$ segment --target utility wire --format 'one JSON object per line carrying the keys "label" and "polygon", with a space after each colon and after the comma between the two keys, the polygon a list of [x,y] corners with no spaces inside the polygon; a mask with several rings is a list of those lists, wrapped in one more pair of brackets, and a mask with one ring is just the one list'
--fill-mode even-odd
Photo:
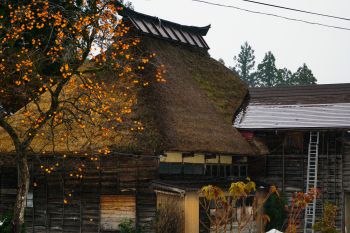
{"label": "utility wire", "polygon": [[227,5],[216,3],[210,2],[203,0],[193,0],[191,1],[202,3],[209,5],[212,5],[221,7],[230,8],[234,9],[251,13],[258,14],[275,17],[285,19],[287,20],[300,22],[308,24],[321,26],[336,29],[345,30],[350,31],[350,28],[348,28],[337,26],[330,25],[316,22],[309,21],[301,19],[293,18],[279,15],[270,13],[263,12],[252,10],[247,9],[238,7],[231,5]]}
{"label": "utility wire", "polygon": [[240,0],[247,2],[257,4],[271,7],[278,8],[286,10],[294,11],[303,13],[315,15],[320,16],[337,19],[343,20],[350,21],[350,18],[348,18],[337,16],[320,13],[314,12],[298,9],[281,6],[267,3],[255,1],[249,0]]}

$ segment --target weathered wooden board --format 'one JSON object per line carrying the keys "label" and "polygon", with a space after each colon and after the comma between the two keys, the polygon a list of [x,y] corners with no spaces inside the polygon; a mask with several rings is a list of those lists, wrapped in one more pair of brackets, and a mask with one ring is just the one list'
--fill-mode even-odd
{"label": "weathered wooden board", "polygon": [[[55,164],[57,160],[51,157],[41,158],[41,163],[31,160],[31,192],[33,192],[33,208],[26,208],[26,226],[27,232],[36,233],[104,233],[101,218],[112,218],[114,225],[122,219],[115,220],[115,212],[119,212],[123,218],[132,218],[139,225],[150,226],[149,222],[155,217],[156,213],[155,195],[150,187],[150,181],[156,179],[158,166],[157,157],[129,156],[111,155],[107,157],[103,157],[98,161],[83,160],[85,167],[83,180],[69,174],[77,171],[77,164],[82,162],[81,158],[71,158],[61,159],[62,168],[50,174],[45,174],[40,168],[41,164],[50,165]],[[1,164],[0,169],[0,215],[6,211],[12,209],[16,195],[17,177],[17,168]],[[133,196],[133,206],[123,206],[125,200],[112,205],[100,203],[101,197],[116,196]],[[147,232],[151,232],[150,228],[146,228]],[[63,203],[65,198],[68,203]]]}
{"label": "weathered wooden board", "polygon": [[102,230],[118,230],[120,224],[124,221],[129,219],[135,222],[136,216],[136,200],[135,196],[120,195],[106,196],[101,196],[101,224]]}

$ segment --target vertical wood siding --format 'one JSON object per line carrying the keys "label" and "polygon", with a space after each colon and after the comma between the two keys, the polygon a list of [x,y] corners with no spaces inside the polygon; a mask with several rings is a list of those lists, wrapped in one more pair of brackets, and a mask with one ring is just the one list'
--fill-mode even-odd
{"label": "vertical wood siding", "polygon": [[[344,138],[342,132],[323,132],[321,136],[319,152],[318,175],[318,187],[321,192],[321,197],[317,200],[316,215],[318,219],[322,216],[323,205],[326,201],[330,201],[338,206],[337,224],[338,230],[342,229],[344,203],[343,192],[345,190],[350,189],[350,139],[348,145],[344,142]],[[301,191],[305,192],[307,176],[307,152],[305,148],[299,153],[287,153],[281,145],[280,151],[276,151],[272,154],[266,156],[265,170],[265,174],[255,174],[254,179],[267,182],[267,183],[276,185],[283,190],[287,198],[290,200],[294,192]],[[269,139],[271,143],[281,142],[281,134],[278,139]]]}
{"label": "vertical wood siding", "polygon": [[[142,225],[148,224],[155,216],[156,203],[155,196],[150,186],[150,181],[157,177],[158,162],[156,158],[152,157],[142,157],[138,158],[130,156],[111,155],[108,157],[103,157],[98,161],[91,161],[87,159],[79,158],[72,159],[68,157],[58,161],[63,165],[63,169],[54,172],[50,174],[45,174],[40,168],[40,164],[35,161],[31,161],[31,192],[33,192],[33,208],[26,208],[26,216],[25,214],[27,232],[36,233],[89,233],[104,232],[101,226],[101,207],[100,198],[104,195],[133,195],[136,199],[136,220],[137,224]],[[13,208],[16,193],[17,177],[17,171],[15,166],[0,165],[0,215]],[[74,175],[70,177],[70,173],[75,174],[79,160],[83,160],[85,166],[82,180]],[[53,166],[58,160],[49,158],[42,158],[42,164]],[[67,199],[68,203],[64,204],[63,199]],[[32,187],[35,182],[36,187]],[[146,228],[146,232],[151,230]]]}
{"label": "vertical wood siding", "polygon": [[136,201],[134,196],[124,195],[108,195],[104,196],[101,196],[101,228],[104,230],[119,230],[119,224],[123,223],[126,220],[132,220],[134,223],[136,219]]}

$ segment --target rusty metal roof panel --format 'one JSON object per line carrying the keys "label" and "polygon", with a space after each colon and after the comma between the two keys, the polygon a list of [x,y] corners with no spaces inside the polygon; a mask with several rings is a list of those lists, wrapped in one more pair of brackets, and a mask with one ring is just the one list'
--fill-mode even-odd
{"label": "rusty metal roof panel", "polygon": [[208,50],[209,48],[203,37],[207,34],[210,27],[210,25],[203,27],[199,27],[182,25],[172,22],[154,17],[134,11],[130,9],[125,8],[120,14],[130,20],[130,21],[135,27],[135,28],[143,33],[157,37],[173,41],[178,43],[185,44],[195,47]]}

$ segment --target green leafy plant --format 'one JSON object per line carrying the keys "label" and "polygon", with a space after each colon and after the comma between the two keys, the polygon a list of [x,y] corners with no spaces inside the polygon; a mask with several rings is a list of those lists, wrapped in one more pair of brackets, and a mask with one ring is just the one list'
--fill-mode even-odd
{"label": "green leafy plant", "polygon": [[[12,211],[9,211],[5,213],[0,217],[0,233],[13,233],[13,224],[12,226],[13,215]],[[21,228],[21,233],[25,233],[25,227],[23,224]]]}
{"label": "green leafy plant", "polygon": [[336,224],[337,208],[338,210],[337,206],[329,202],[327,202],[324,204],[323,215],[321,221],[316,222],[313,228],[315,231],[323,233],[339,233],[339,232],[336,228]]}
{"label": "green leafy plant", "polygon": [[133,220],[129,219],[125,219],[123,222],[118,225],[119,227],[119,232],[122,233],[142,233],[142,230],[139,228],[135,227],[135,224]]}
{"label": "green leafy plant", "polygon": [[264,230],[268,231],[272,229],[277,229],[281,231],[283,231],[286,229],[283,229],[288,216],[288,214],[285,208],[285,207],[288,203],[287,200],[283,194],[281,194],[279,198],[277,194],[272,194],[265,204],[264,208],[265,212],[265,214],[269,216],[271,221],[267,223]]}

